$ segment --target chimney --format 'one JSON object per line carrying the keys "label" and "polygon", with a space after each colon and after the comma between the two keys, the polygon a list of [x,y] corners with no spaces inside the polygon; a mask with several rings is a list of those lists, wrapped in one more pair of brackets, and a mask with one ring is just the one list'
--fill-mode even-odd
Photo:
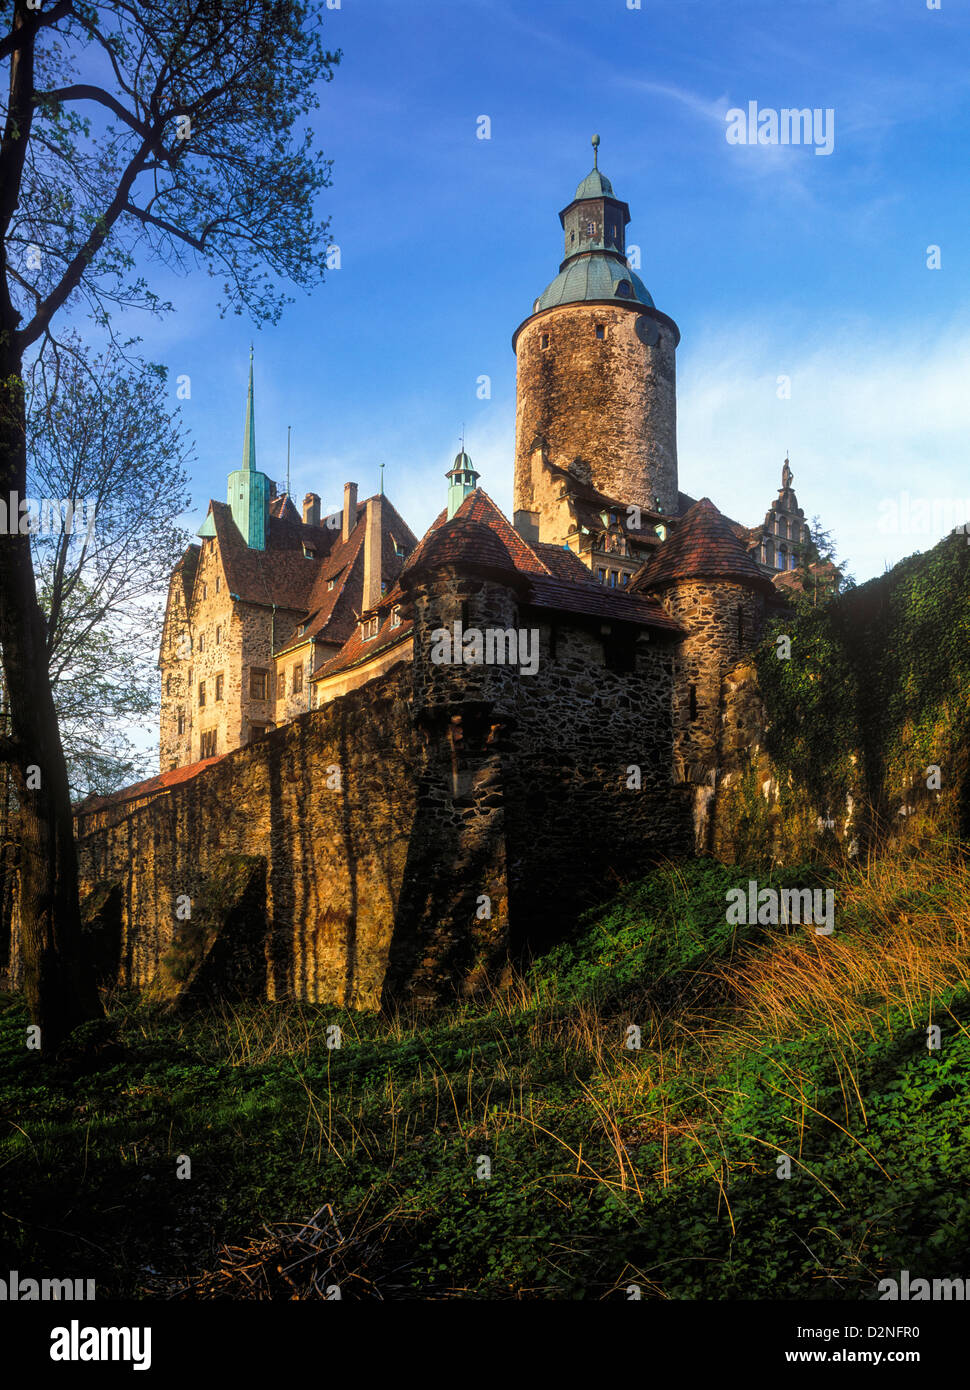
{"label": "chimney", "polygon": [[356,482],[347,482],[344,488],[344,501],[342,519],[342,540],[347,542],[356,524],[357,510],[357,494],[358,490]]}
{"label": "chimney", "polygon": [[382,511],[383,495],[368,499],[366,506],[364,548],[364,566],[362,608],[364,612],[375,609],[379,604],[382,592]]}
{"label": "chimney", "polygon": [[308,525],[319,526],[321,501],[320,496],[312,492],[306,494],[303,501],[303,522]]}

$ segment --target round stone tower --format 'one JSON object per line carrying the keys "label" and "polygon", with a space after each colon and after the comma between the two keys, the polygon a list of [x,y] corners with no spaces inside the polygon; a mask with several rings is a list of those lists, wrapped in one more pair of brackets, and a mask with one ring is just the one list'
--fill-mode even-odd
{"label": "round stone tower", "polygon": [[653,512],[678,513],[675,352],[681,334],[673,320],[657,309],[647,288],[627,262],[626,227],[630,220],[628,205],[615,196],[610,181],[598,170],[598,150],[592,171],[578,186],[574,200],[559,214],[565,237],[565,254],[557,276],[535,302],[532,314],[518,327],[512,342],[517,355],[515,509],[543,540],[559,538],[544,534],[540,470],[544,464],[562,469],[612,499]]}

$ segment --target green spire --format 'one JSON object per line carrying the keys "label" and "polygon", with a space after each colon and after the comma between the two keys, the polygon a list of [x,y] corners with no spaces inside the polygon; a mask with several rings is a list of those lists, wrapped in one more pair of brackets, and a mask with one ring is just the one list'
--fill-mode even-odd
{"label": "green spire", "polygon": [[249,375],[246,421],[244,436],[242,470],[256,470],[255,450],[254,395],[253,382],[253,347],[251,343],[250,352]]}
{"label": "green spire", "polygon": [[256,469],[253,373],[253,350],[251,344],[246,424],[244,438],[242,467],[229,473],[227,502],[231,509],[232,517],[247,546],[252,549],[265,550],[267,541],[268,515],[270,484],[268,476]]}

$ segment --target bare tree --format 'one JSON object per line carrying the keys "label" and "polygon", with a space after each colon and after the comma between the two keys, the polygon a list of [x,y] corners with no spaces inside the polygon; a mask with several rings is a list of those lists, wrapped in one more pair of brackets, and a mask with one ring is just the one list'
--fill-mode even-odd
{"label": "bare tree", "polygon": [[72,338],[66,352],[49,353],[35,361],[29,380],[27,426],[29,526],[38,596],[46,622],[47,660],[72,795],[111,791],[145,772],[145,756],[132,743],[131,729],[155,713],[157,690],[156,656],[168,579],[189,538],[178,521],[189,505],[185,466],[189,456],[188,438],[170,401],[164,368],[136,362],[112,348],[94,357]]}
{"label": "bare tree", "polygon": [[[137,267],[141,255],[184,270],[203,267],[223,282],[223,307],[275,322],[285,304],[285,282],[306,286],[323,277],[328,225],[315,219],[315,195],[329,183],[329,165],[312,148],[303,120],[317,103],[316,82],[331,79],[339,54],[325,51],[319,37],[320,10],[304,0],[52,0],[12,0],[0,55],[7,68],[0,163],[0,500],[25,497],[27,480],[25,358],[52,348],[58,318],[85,308],[103,325],[118,307],[166,308]],[[6,534],[0,535],[0,640],[10,719],[0,738],[0,755],[12,768],[21,808],[21,946],[28,1006],[49,1048],[80,1022],[101,1012],[97,994],[81,956],[76,857],[68,780],[47,661],[48,630],[36,593],[29,535],[12,527],[8,514]]]}

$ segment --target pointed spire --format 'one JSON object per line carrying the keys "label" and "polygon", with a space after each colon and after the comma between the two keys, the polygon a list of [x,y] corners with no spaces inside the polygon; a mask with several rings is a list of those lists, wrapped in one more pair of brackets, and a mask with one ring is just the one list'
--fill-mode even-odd
{"label": "pointed spire", "polygon": [[251,343],[250,353],[248,391],[246,421],[244,437],[242,469],[255,471],[256,467],[255,445],[254,402],[253,377],[253,347]]}

